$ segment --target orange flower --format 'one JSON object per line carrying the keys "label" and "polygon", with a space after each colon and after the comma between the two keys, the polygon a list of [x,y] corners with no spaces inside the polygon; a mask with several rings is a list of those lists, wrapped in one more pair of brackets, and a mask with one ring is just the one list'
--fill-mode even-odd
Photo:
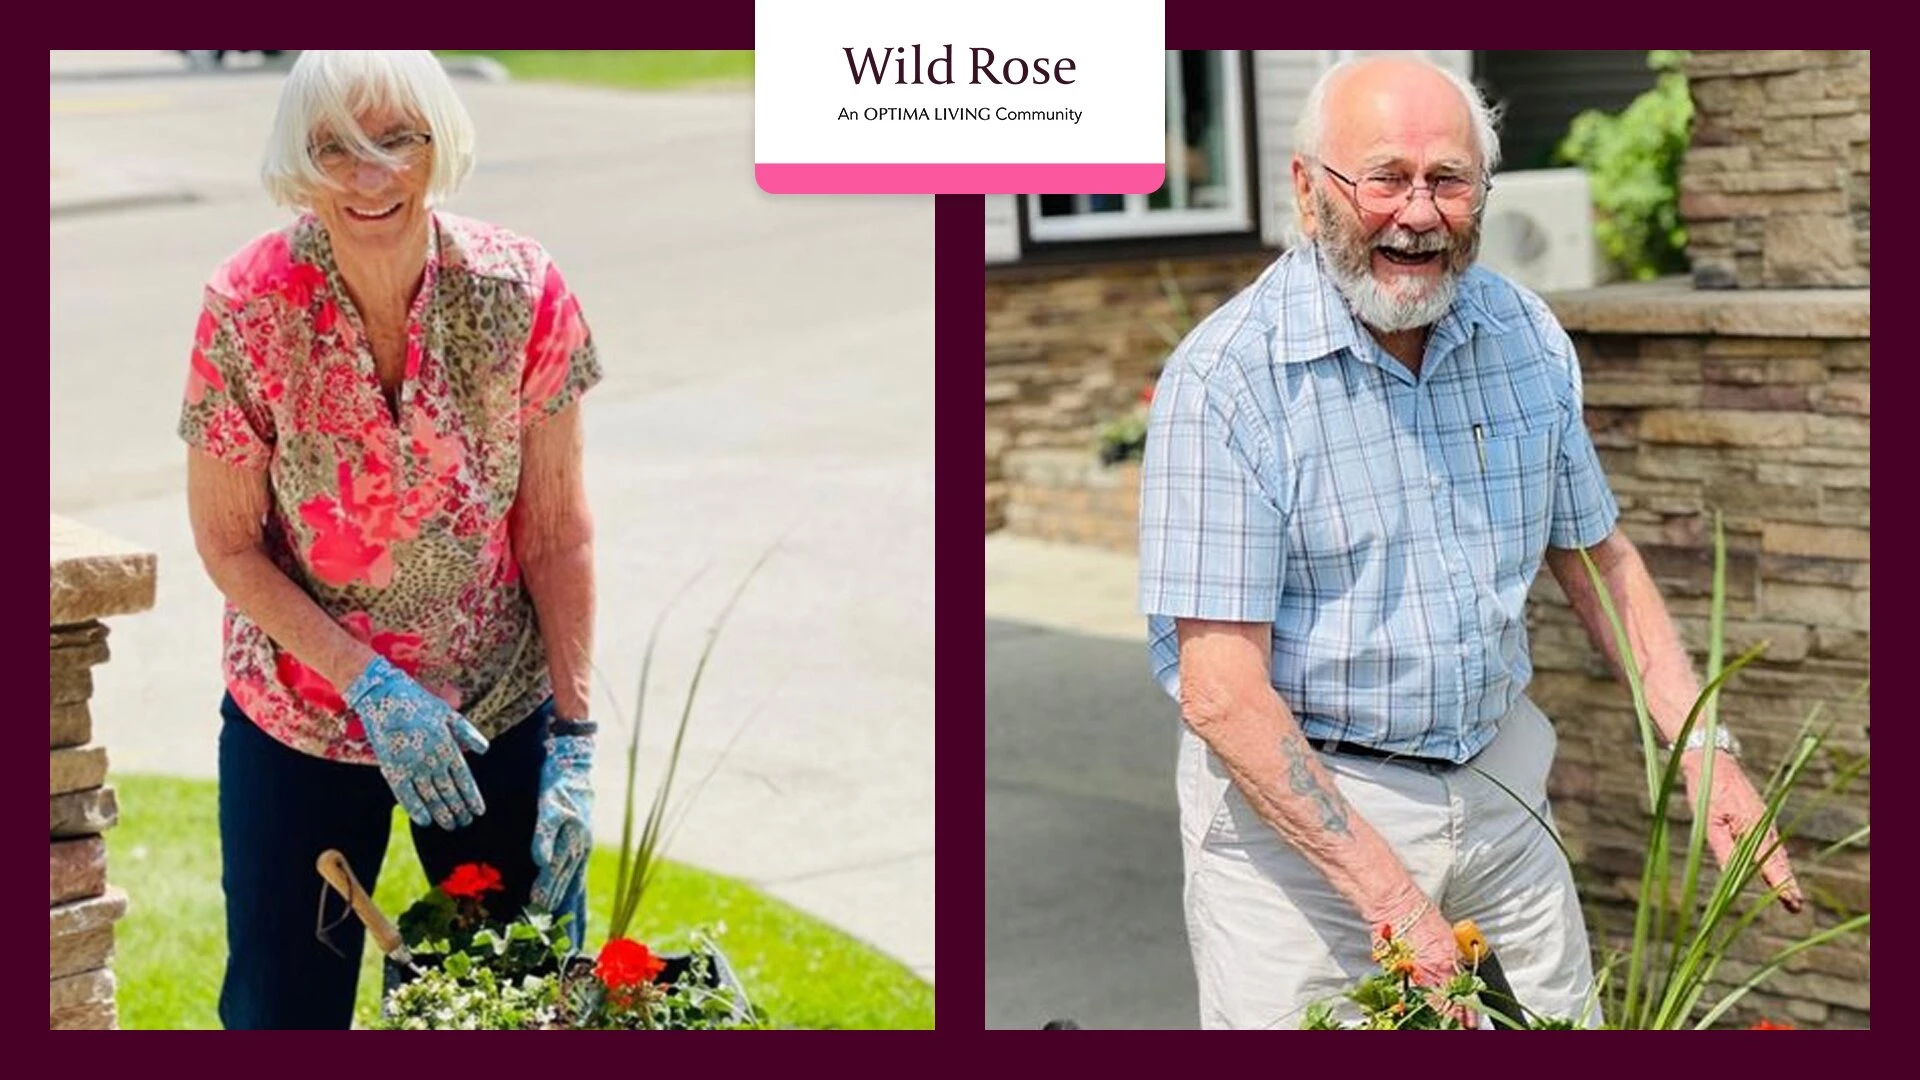
{"label": "orange flower", "polygon": [[615,938],[607,942],[600,952],[595,968],[595,975],[608,987],[614,989],[628,988],[651,981],[665,969],[665,963],[641,943],[627,938]]}
{"label": "orange flower", "polygon": [[1751,1026],[1748,1030],[1794,1030],[1793,1026],[1782,1023],[1777,1023],[1769,1019],[1763,1019]]}
{"label": "orange flower", "polygon": [[450,897],[479,899],[486,892],[503,891],[500,872],[486,863],[469,863],[458,866],[439,887]]}

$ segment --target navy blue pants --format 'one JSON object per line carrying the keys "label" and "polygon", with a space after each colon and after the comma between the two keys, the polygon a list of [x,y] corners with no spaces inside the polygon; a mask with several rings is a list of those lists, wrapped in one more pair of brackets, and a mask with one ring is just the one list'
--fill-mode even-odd
{"label": "navy blue pants", "polygon": [[[344,1029],[351,1026],[365,929],[336,894],[327,889],[328,937],[342,957],[315,936],[320,896],[327,888],[315,868],[317,856],[328,848],[340,849],[369,894],[374,890],[389,840],[395,798],[377,767],[325,760],[288,748],[257,728],[229,695],[222,703],[223,723],[219,746],[219,811],[229,954],[218,1009],[226,1029]],[[419,860],[429,882],[440,882],[460,863],[485,862],[500,871],[504,891],[487,896],[489,914],[510,919],[526,904],[536,875],[531,849],[547,724],[552,714],[552,700],[492,741],[487,754],[466,756],[487,809],[473,824],[448,832],[435,825],[411,826]],[[572,911],[575,942],[584,940],[584,888],[578,887],[562,911]]]}

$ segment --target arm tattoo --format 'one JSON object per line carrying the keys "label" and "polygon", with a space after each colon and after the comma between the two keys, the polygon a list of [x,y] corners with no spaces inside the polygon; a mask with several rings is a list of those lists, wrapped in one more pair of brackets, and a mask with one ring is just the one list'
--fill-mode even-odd
{"label": "arm tattoo", "polygon": [[1297,796],[1311,798],[1322,816],[1322,826],[1328,831],[1344,836],[1351,836],[1345,804],[1337,793],[1328,791],[1316,781],[1310,769],[1312,750],[1301,735],[1296,732],[1288,735],[1283,741],[1282,750],[1289,758],[1289,782],[1291,791]]}

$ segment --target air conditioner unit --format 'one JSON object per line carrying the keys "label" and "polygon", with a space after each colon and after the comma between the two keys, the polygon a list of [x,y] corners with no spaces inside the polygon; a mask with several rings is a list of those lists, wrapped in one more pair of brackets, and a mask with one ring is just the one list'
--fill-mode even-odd
{"label": "air conditioner unit", "polygon": [[1599,282],[1600,272],[1588,178],[1583,169],[1571,168],[1504,172],[1496,175],[1484,213],[1479,263],[1537,292],[1591,288]]}

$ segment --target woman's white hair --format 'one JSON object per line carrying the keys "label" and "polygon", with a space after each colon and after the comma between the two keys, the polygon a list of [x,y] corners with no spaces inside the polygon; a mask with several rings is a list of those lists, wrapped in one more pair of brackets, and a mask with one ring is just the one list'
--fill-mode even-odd
{"label": "woman's white hair", "polygon": [[[1440,73],[1458,90],[1468,106],[1475,144],[1480,157],[1484,174],[1490,176],[1496,171],[1500,160],[1500,145],[1497,129],[1501,109],[1486,102],[1477,88],[1463,76],[1417,52],[1386,52],[1345,58],[1324,71],[1313,85],[1296,121],[1293,146],[1295,154],[1309,161],[1320,161],[1327,118],[1327,99],[1331,85],[1354,67],[1370,60],[1390,56],[1413,61]],[[1306,208],[1295,199],[1295,215],[1289,245],[1304,237]]]}
{"label": "woman's white hair", "polygon": [[262,183],[276,203],[296,210],[308,207],[315,191],[334,184],[313,162],[309,148],[316,131],[323,130],[370,160],[392,162],[357,124],[355,114],[371,107],[391,108],[417,120],[432,137],[429,200],[450,198],[473,168],[473,123],[439,60],[430,51],[307,51],[301,53],[284,83],[262,168]]}

